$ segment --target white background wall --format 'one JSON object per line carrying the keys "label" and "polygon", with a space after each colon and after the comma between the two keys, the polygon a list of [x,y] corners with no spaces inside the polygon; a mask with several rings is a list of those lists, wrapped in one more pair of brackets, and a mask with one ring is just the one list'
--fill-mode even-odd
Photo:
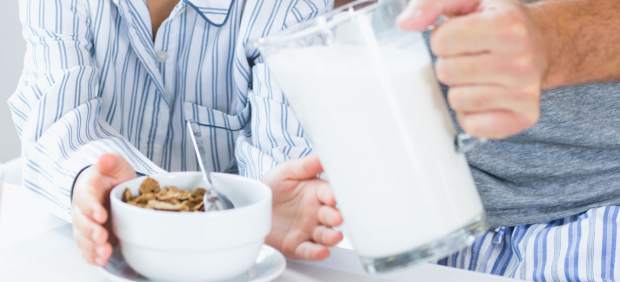
{"label": "white background wall", "polygon": [[25,44],[21,36],[21,29],[18,17],[18,0],[5,0],[0,8],[0,92],[0,163],[5,162],[20,155],[19,143],[7,106],[6,101],[15,89],[22,67]]}

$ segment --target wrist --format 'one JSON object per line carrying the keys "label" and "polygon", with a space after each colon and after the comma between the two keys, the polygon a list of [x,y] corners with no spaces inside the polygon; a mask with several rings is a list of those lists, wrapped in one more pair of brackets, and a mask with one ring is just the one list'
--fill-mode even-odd
{"label": "wrist", "polygon": [[539,44],[544,57],[544,70],[541,82],[541,88],[544,90],[561,86],[564,82],[568,80],[566,76],[570,68],[565,64],[567,63],[561,60],[565,57],[563,53],[565,44],[561,32],[557,28],[557,23],[548,4],[540,2],[526,5],[527,11],[534,27],[537,31]]}
{"label": "wrist", "polygon": [[82,186],[79,184],[88,173],[86,172],[91,169],[90,168],[94,167],[92,165],[88,165],[80,170],[76,175],[73,181],[71,188],[70,197],[72,203],[73,201],[74,195],[76,194],[75,191],[78,186]]}

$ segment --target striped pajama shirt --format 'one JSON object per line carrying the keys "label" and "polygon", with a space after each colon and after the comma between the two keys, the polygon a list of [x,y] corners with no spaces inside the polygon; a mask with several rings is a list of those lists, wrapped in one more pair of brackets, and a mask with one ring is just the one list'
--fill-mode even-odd
{"label": "striped pajama shirt", "polygon": [[[102,153],[113,152],[123,155],[139,173],[152,174],[167,171],[198,170],[196,157],[186,131],[185,121],[199,124],[208,143],[210,159],[205,160],[208,171],[237,171],[235,149],[240,155],[272,154],[257,147],[272,139],[250,133],[250,107],[269,92],[271,82],[255,83],[255,79],[268,79],[264,66],[251,42],[317,15],[332,5],[331,0],[183,0],[178,3],[154,36],[146,0],[21,0],[19,14],[27,47],[22,75],[16,90],[9,100],[9,106],[21,142],[24,161],[24,186],[43,198],[57,215],[70,221],[70,198],[73,181],[79,171],[95,162]],[[304,143],[301,127],[293,129],[279,126],[269,128],[269,138],[283,138],[289,142]],[[299,150],[288,149],[276,157],[265,157],[258,171],[266,171],[278,161],[299,157],[308,153],[309,149],[305,146]],[[288,122],[287,115],[266,119],[253,119],[254,127]],[[271,104],[267,98],[261,108],[280,107],[277,103]]]}
{"label": "striped pajama shirt", "polygon": [[443,265],[531,281],[620,281],[620,270],[615,269],[616,258],[620,257],[620,250],[617,246],[620,234],[618,232],[620,206],[608,206],[589,210],[584,213],[542,224],[519,225],[512,227],[503,227],[487,233],[476,240],[472,246],[439,261]]}

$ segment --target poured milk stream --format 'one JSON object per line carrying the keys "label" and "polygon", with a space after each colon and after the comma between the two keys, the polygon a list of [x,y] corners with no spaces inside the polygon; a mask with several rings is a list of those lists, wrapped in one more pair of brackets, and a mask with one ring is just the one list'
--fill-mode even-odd
{"label": "poured milk stream", "polygon": [[[362,257],[382,257],[401,253],[438,239],[476,220],[484,212],[464,156],[455,152],[454,143],[455,133],[442,95],[433,74],[431,60],[426,52],[415,53],[412,48],[398,47],[424,43],[421,39],[407,36],[377,50],[361,46],[310,47],[285,49],[269,56],[268,63],[298,117],[308,132],[323,163],[344,216],[347,232],[353,245]],[[418,50],[425,50],[425,46],[419,46]]]}

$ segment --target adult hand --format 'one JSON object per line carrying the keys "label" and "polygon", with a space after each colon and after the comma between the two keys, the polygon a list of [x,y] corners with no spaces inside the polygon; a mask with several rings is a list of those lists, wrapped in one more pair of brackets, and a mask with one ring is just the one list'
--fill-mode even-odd
{"label": "adult hand", "polygon": [[97,164],[87,169],[81,174],[76,182],[73,198],[72,216],[74,236],[83,256],[89,263],[101,266],[106,264],[112,252],[111,237],[110,231],[107,227],[109,216],[108,209],[108,196],[111,189],[120,183],[131,179],[136,176],[134,170],[131,166],[122,156],[107,154],[100,157]]}
{"label": "adult hand", "polygon": [[290,161],[275,168],[266,175],[263,180],[273,191],[273,214],[272,229],[267,238],[267,243],[282,251],[288,257],[297,259],[316,260],[326,259],[329,255],[329,247],[336,245],[343,239],[343,233],[333,229],[343,223],[342,216],[336,208],[336,202],[328,183],[317,178],[317,175],[323,171],[319,158],[315,155]]}
{"label": "adult hand", "polygon": [[517,0],[419,0],[404,12],[398,20],[399,25],[405,30],[421,30],[435,22],[440,15],[447,16],[446,20],[433,31],[431,38],[431,48],[438,58],[435,66],[437,78],[449,87],[448,102],[456,113],[459,123],[465,131],[474,136],[496,139],[503,138],[516,134],[534,125],[539,120],[541,87],[548,65],[548,56],[542,32],[530,15],[528,8]]}

